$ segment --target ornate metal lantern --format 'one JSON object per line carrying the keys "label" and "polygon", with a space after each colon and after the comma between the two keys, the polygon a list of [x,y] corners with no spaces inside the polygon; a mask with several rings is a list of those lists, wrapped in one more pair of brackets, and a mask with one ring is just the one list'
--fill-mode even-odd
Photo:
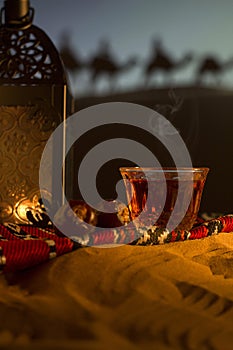
{"label": "ornate metal lantern", "polygon": [[29,0],[6,0],[1,11],[0,42],[0,166],[0,222],[28,223],[28,212],[38,210],[40,206],[39,179],[39,163],[45,144],[55,127],[64,120],[71,111],[72,101],[68,90],[64,67],[58,52],[49,37],[39,28],[32,24],[34,11],[30,6]]}

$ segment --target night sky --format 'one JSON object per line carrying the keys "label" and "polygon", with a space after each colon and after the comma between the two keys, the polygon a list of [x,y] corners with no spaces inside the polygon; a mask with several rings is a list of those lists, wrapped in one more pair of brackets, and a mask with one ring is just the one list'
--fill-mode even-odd
{"label": "night sky", "polygon": [[[136,67],[119,79],[118,84],[119,88],[126,86],[140,86],[143,78],[142,69],[150,54],[151,45],[153,38],[160,38],[166,51],[175,60],[179,60],[187,53],[191,52],[194,56],[193,62],[189,67],[175,73],[173,77],[176,82],[189,82],[193,79],[197,65],[201,58],[208,54],[215,55],[222,63],[233,58],[233,1],[229,0],[218,1],[214,0],[169,0],[79,0],[31,0],[31,6],[35,8],[34,24],[45,30],[58,48],[61,44],[61,37],[64,32],[70,33],[70,46],[81,59],[86,60],[97,51],[99,43],[103,39],[109,40],[111,44],[111,51],[118,62],[123,62],[132,57],[137,57],[139,63]],[[222,80],[225,85],[233,86],[233,67],[222,75]],[[80,84],[75,90],[81,93],[88,85],[88,77],[82,76],[75,82]]]}

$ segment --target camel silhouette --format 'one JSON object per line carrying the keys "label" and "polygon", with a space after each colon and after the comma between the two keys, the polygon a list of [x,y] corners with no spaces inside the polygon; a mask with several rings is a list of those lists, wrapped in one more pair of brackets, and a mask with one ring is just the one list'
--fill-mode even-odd
{"label": "camel silhouette", "polygon": [[60,46],[59,53],[65,68],[69,74],[70,78],[72,78],[74,86],[75,86],[78,74],[86,68],[87,68],[86,62],[79,57],[77,53],[73,50],[70,39],[71,39],[71,36],[69,32],[64,32],[61,37],[60,42]]}
{"label": "camel silhouette", "polygon": [[197,70],[197,74],[196,79],[197,84],[201,84],[203,81],[205,79],[213,77],[216,83],[220,83],[221,79],[221,75],[228,69],[233,68],[233,59],[228,60],[225,62],[220,62],[220,60],[213,56],[206,56],[201,62]]}
{"label": "camel silhouette", "polygon": [[136,58],[129,58],[126,62],[122,63],[117,62],[117,61],[112,54],[110,48],[108,41],[101,41],[99,49],[95,55],[89,60],[88,67],[90,71],[91,75],[91,83],[94,87],[98,79],[104,76],[109,80],[110,90],[113,90],[115,87],[116,79],[119,74],[127,71],[134,67],[137,61]]}
{"label": "camel silhouette", "polygon": [[167,77],[171,80],[171,73],[179,69],[184,67],[189,63],[190,63],[193,57],[194,56],[190,53],[186,54],[182,59],[178,60],[174,60],[163,48],[160,40],[155,40],[153,43],[153,50],[151,56],[146,65],[145,68],[144,75],[145,73],[145,82],[147,85],[152,78],[155,73],[160,71],[161,72],[166,73]]}

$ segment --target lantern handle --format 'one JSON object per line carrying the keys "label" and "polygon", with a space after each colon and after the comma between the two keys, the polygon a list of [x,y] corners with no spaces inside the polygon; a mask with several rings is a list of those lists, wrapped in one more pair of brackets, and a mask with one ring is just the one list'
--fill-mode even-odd
{"label": "lantern handle", "polygon": [[31,26],[33,21],[34,15],[34,9],[31,7],[29,7],[27,12],[24,16],[20,16],[20,12],[21,8],[20,7],[18,8],[19,12],[18,16],[13,13],[12,15],[11,10],[11,9],[15,8],[11,5],[9,5],[10,1],[5,0],[5,6],[1,8],[0,15],[0,27],[4,26],[10,29],[25,29]]}

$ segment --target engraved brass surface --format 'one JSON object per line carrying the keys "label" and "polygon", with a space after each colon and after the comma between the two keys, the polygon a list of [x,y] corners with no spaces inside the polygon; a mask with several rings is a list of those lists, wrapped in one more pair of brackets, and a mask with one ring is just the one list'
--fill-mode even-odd
{"label": "engraved brass surface", "polygon": [[44,111],[35,106],[0,106],[0,145],[1,143],[0,156],[1,167],[0,176],[0,222],[28,223],[27,215],[27,211],[32,211],[38,209],[40,193],[39,192],[39,168],[40,160],[45,144],[56,125],[56,121],[51,118],[51,112],[48,118]]}

